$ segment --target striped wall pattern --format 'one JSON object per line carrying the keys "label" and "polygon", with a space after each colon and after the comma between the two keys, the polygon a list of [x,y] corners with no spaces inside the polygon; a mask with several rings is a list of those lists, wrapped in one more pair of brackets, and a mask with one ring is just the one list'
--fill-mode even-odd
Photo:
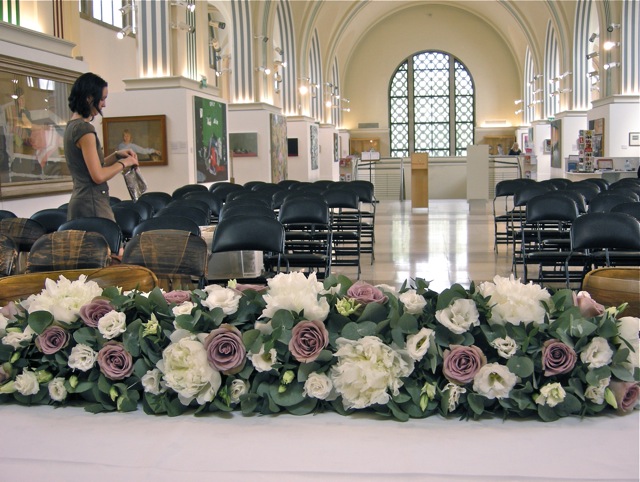
{"label": "striped wall pattern", "polygon": [[535,74],[536,74],[532,55],[528,46],[525,53],[524,72],[523,102],[520,105],[524,111],[524,124],[527,125],[531,124],[536,118],[535,111],[536,113],[536,104],[534,104],[536,96],[533,94],[535,82],[531,82]]}
{"label": "striped wall pattern", "polygon": [[287,63],[287,67],[281,69],[281,73],[283,80],[281,88],[282,109],[283,115],[296,115],[298,102],[297,75],[296,46],[291,8],[288,0],[279,0],[276,7],[276,17],[275,21],[278,23],[280,35],[280,44],[283,50],[283,60]]}
{"label": "striped wall pattern", "polygon": [[169,0],[145,0],[137,2],[138,10],[138,25],[137,29],[139,74],[141,78],[150,78],[171,76],[170,37],[170,21],[169,12],[170,4]]}
{"label": "striped wall pattern", "polygon": [[231,0],[234,54],[233,60],[231,90],[230,96],[233,102],[238,103],[247,103],[254,102],[255,98],[253,82],[254,78],[252,67],[253,51],[253,33],[251,11],[249,0]]}
{"label": "striped wall pattern", "polygon": [[625,0],[623,4],[623,8],[620,35],[621,41],[621,94],[634,95],[640,94],[640,29],[637,28],[640,23],[640,3],[636,0]]}
{"label": "striped wall pattern", "polygon": [[562,94],[551,96],[550,94],[557,88],[560,83],[550,83],[549,80],[555,78],[559,75],[559,54],[558,43],[554,26],[550,20],[547,26],[546,35],[543,77],[537,85],[542,85],[543,93],[543,105],[544,111],[543,118],[553,117],[560,109],[560,97],[566,94]]}
{"label": "striped wall pattern", "polygon": [[591,34],[590,27],[592,11],[592,0],[577,0],[573,44],[573,60],[571,81],[573,92],[571,93],[572,99],[572,108],[575,110],[589,110],[591,98],[590,91],[590,81],[587,76],[589,69],[589,60],[585,58],[590,51],[593,44],[588,41]]}
{"label": "striped wall pattern", "polygon": [[63,17],[63,0],[53,0],[53,34],[55,37],[63,39],[64,38]]}
{"label": "striped wall pattern", "polygon": [[[193,32],[188,32],[178,31],[186,35],[186,57],[187,77],[193,80],[199,80],[198,76],[197,59],[196,37],[195,26],[195,12],[190,12],[188,8],[185,8],[185,15],[184,22],[193,27],[194,27]],[[187,0],[187,3],[191,4],[195,2],[195,0]]]}
{"label": "striped wall pattern", "polygon": [[311,41],[311,45],[309,53],[309,61],[310,83],[318,86],[315,90],[315,97],[311,96],[311,117],[317,121],[322,122],[324,117],[322,116],[324,101],[324,86],[320,50],[318,34],[317,29],[315,29]]}
{"label": "striped wall pattern", "polygon": [[20,0],[0,0],[0,20],[15,25],[20,25]]}

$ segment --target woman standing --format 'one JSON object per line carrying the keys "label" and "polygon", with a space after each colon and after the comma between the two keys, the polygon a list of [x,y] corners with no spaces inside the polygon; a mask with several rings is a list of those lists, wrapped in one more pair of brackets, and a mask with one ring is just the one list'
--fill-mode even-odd
{"label": "woman standing", "polygon": [[521,155],[521,151],[517,142],[514,142],[510,150],[508,155],[512,156],[513,155]]}
{"label": "woman standing", "polygon": [[105,157],[94,127],[91,123],[97,113],[102,115],[102,110],[105,106],[108,93],[108,84],[102,78],[92,73],[85,73],[78,78],[73,85],[69,97],[69,107],[73,114],[66,128],[64,138],[64,148],[66,160],[73,182],[73,189],[68,208],[67,220],[82,217],[101,217],[115,220],[109,201],[109,192],[107,181],[126,169],[138,165],[137,155],[131,149],[119,150]]}

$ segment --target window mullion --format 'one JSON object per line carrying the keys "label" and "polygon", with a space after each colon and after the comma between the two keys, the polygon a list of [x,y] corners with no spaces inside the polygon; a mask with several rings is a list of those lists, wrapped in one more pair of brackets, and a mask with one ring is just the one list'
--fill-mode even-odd
{"label": "window mullion", "polygon": [[408,72],[407,77],[407,86],[408,118],[408,149],[409,153],[414,152],[415,148],[414,138],[415,132],[414,105],[414,82],[413,77],[414,73],[413,62],[413,57],[408,58],[407,69]]}

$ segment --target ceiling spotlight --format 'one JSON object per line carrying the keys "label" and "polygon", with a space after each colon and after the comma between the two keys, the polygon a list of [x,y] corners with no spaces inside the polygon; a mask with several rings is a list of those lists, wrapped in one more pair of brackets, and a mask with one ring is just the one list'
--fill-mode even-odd
{"label": "ceiling spotlight", "polygon": [[516,115],[521,114],[523,111],[523,109],[519,109],[513,113]]}
{"label": "ceiling spotlight", "polygon": [[612,68],[615,68],[620,66],[620,63],[618,62],[609,62],[611,63],[604,64],[603,68],[606,70],[608,70]]}
{"label": "ceiling spotlight", "polygon": [[277,53],[282,56],[284,55],[284,52],[282,48],[280,47],[276,47],[275,46],[274,51]]}
{"label": "ceiling spotlight", "polygon": [[121,40],[125,38],[128,34],[132,32],[132,27],[128,25],[129,26],[127,26],[123,28],[116,34],[117,38]]}
{"label": "ceiling spotlight", "polygon": [[170,4],[173,6],[181,6],[187,8],[188,11],[189,9],[189,12],[194,12],[196,7],[195,3],[188,3],[187,1],[181,0],[176,0]]}
{"label": "ceiling spotlight", "polygon": [[225,68],[227,69],[222,69],[218,71],[216,71],[215,75],[218,77],[220,77],[222,74],[227,73],[231,74],[232,72],[233,71],[229,68]]}
{"label": "ceiling spotlight", "polygon": [[281,66],[283,67],[287,67],[287,63],[286,61],[276,60],[274,62],[274,68],[276,69]]}
{"label": "ceiling spotlight", "polygon": [[599,75],[599,71],[595,70],[597,71],[591,71],[587,73],[587,77],[592,77],[597,76]]}
{"label": "ceiling spotlight", "polygon": [[180,22],[176,23],[171,23],[171,28],[185,31],[191,33],[195,31],[195,26],[187,24],[186,22]]}
{"label": "ceiling spotlight", "polygon": [[599,52],[595,51],[586,55],[587,60],[588,59],[591,59],[598,56],[599,54]]}
{"label": "ceiling spotlight", "polygon": [[592,33],[588,40],[592,43],[599,37],[599,34],[594,32],[595,33]]}
{"label": "ceiling spotlight", "polygon": [[615,47],[616,47],[620,46],[620,42],[608,41],[606,41],[603,46],[603,47],[607,52]]}
{"label": "ceiling spotlight", "polygon": [[261,66],[257,68],[256,71],[260,71],[264,73],[266,75],[270,75],[271,73],[271,69],[267,67]]}
{"label": "ceiling spotlight", "polygon": [[267,36],[259,35],[261,36],[254,36],[255,39],[260,39],[265,43],[267,43],[269,39]]}
{"label": "ceiling spotlight", "polygon": [[209,46],[213,48],[215,52],[220,52],[221,50],[219,43],[217,39],[211,39],[209,43]]}
{"label": "ceiling spotlight", "polygon": [[523,101],[522,99],[518,99],[514,101],[514,104],[517,105],[521,104]]}
{"label": "ceiling spotlight", "polygon": [[210,21],[209,24],[209,26],[216,28],[223,29],[225,29],[226,25],[226,23],[217,21]]}
{"label": "ceiling spotlight", "polygon": [[299,93],[302,95],[306,95],[308,92],[308,87],[305,85],[301,85],[299,88]]}
{"label": "ceiling spotlight", "polygon": [[622,26],[619,24],[612,23],[607,27],[607,31],[611,33],[614,29],[618,29]]}
{"label": "ceiling spotlight", "polygon": [[122,15],[125,15],[135,8],[136,7],[132,4],[126,4],[118,9]]}

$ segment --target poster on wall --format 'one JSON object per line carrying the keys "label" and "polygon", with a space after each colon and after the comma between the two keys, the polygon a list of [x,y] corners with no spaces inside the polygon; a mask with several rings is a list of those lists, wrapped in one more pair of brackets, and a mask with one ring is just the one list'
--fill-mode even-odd
{"label": "poster on wall", "polygon": [[194,123],[196,155],[196,174],[198,183],[225,181],[229,181],[227,142],[226,109],[226,105],[212,100],[194,96]]}
{"label": "poster on wall", "polygon": [[561,147],[561,120],[555,120],[551,122],[551,163],[551,167],[558,168],[562,168]]}
{"label": "poster on wall", "polygon": [[271,158],[271,182],[274,183],[287,179],[287,158],[288,154],[287,145],[288,147],[287,135],[286,116],[275,114],[270,114]]}
{"label": "poster on wall", "polygon": [[605,142],[604,133],[604,124],[605,120],[604,118],[589,120],[589,130],[593,131],[593,137],[592,141],[593,149],[593,157],[600,157],[604,156],[604,146]]}
{"label": "poster on wall", "polygon": [[339,148],[339,136],[336,132],[333,135],[334,147],[333,145],[334,149],[333,151],[334,162],[339,162],[340,159],[339,154],[340,149]]}
{"label": "poster on wall", "polygon": [[318,126],[313,123],[310,127],[310,154],[311,170],[318,170],[318,157],[319,153],[318,144]]}

